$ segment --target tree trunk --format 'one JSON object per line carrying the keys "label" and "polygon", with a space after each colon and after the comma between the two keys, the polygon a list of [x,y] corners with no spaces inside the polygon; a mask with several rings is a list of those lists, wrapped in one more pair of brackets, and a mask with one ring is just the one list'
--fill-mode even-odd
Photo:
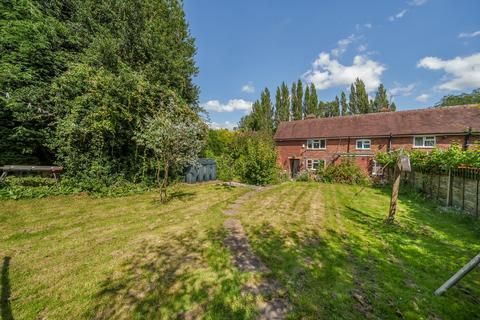
{"label": "tree trunk", "polygon": [[384,221],[388,224],[394,222],[395,216],[397,209],[397,204],[399,189],[401,177],[401,172],[398,162],[395,166],[394,171],[394,182],[392,188],[390,207],[389,213],[387,219]]}
{"label": "tree trunk", "polygon": [[160,191],[160,199],[162,203],[166,202],[167,198],[167,194],[168,176],[169,165],[168,161],[165,161],[164,166],[165,164],[164,171],[164,175],[163,180],[161,184]]}

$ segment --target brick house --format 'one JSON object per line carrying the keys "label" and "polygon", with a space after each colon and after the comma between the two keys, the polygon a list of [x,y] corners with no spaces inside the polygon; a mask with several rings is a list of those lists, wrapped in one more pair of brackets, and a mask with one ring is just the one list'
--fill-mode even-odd
{"label": "brick house", "polygon": [[467,148],[472,144],[480,141],[480,106],[457,106],[450,107],[367,114],[326,118],[310,118],[295,121],[281,122],[274,136],[277,147],[279,163],[292,176],[303,170],[315,170],[320,167],[341,162],[346,157],[355,159],[356,163],[367,172],[371,172],[375,152],[386,151],[402,148],[409,149],[431,150],[436,147],[447,148],[454,142]]}

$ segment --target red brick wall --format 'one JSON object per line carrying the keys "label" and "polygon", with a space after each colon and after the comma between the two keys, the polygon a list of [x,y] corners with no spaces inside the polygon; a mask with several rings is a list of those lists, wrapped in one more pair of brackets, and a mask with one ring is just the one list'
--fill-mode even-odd
{"label": "red brick wall", "polygon": [[[337,163],[342,160],[336,155],[339,153],[350,153],[357,154],[355,160],[360,167],[366,171],[369,171],[374,154],[380,151],[387,152],[389,140],[388,138],[371,138],[371,150],[356,150],[356,138],[351,138],[349,144],[347,139],[327,139],[325,150],[309,150],[306,148],[307,144],[307,140],[299,140],[283,141],[277,142],[277,150],[279,155],[278,160],[281,167],[290,172],[290,167],[289,159],[293,158],[300,159],[300,170],[305,170],[305,160],[309,158],[325,160],[327,164],[334,162]],[[455,143],[463,145],[464,141],[464,136],[441,136],[436,136],[436,147],[442,148],[446,148]],[[413,137],[392,137],[392,148],[395,149],[403,148],[409,150],[413,148]],[[480,142],[480,136],[475,136],[470,139],[470,144],[475,141]],[[427,151],[433,148],[420,148],[418,149]]]}

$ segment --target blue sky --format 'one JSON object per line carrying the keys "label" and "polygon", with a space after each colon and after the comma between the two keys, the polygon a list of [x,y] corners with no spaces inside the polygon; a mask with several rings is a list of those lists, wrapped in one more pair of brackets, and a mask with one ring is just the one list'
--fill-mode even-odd
{"label": "blue sky", "polygon": [[379,82],[384,83],[399,110],[427,107],[435,103],[445,94],[464,92],[480,86],[480,1],[415,0],[399,1],[286,1],[280,0],[268,1],[184,0],[184,6],[192,35],[195,39],[198,50],[196,61],[200,71],[195,81],[201,89],[200,102],[208,111],[213,126],[232,128],[248,111],[252,102],[259,98],[261,90],[266,87],[270,89],[273,101],[276,88],[283,80],[290,86],[292,82],[300,78],[305,82],[315,82],[320,100],[331,100],[343,90],[347,91],[350,81],[358,76],[366,82],[367,89],[372,88],[370,95],[374,95],[375,89]]}

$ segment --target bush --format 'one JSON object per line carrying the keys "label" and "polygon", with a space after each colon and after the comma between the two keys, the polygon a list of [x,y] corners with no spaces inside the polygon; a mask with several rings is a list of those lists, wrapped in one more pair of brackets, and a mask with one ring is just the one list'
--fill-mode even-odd
{"label": "bush", "polygon": [[295,181],[304,182],[306,182],[311,181],[309,173],[306,171],[302,171],[295,179]]}
{"label": "bush", "polygon": [[241,181],[249,184],[262,185],[278,182],[279,174],[280,169],[277,164],[277,155],[272,138],[266,134],[250,132],[249,133],[239,134],[234,143],[234,147],[233,158],[236,159],[235,164],[236,171]]}
{"label": "bush", "polygon": [[347,161],[343,161],[337,165],[332,164],[328,166],[322,171],[321,170],[317,176],[317,180],[320,181],[330,183],[360,184],[366,184],[370,182],[369,178],[363,170],[357,165],[348,159]]}
{"label": "bush", "polygon": [[76,194],[82,192],[86,192],[91,195],[96,196],[118,196],[138,193],[150,190],[149,186],[142,184],[135,184],[124,180],[110,181],[102,183],[98,180],[94,182],[86,180],[80,180],[70,177],[63,178],[60,182],[56,182],[53,178],[31,177],[19,177],[9,176],[0,185],[0,199],[15,199],[13,200],[32,198],[40,198],[48,196]]}

